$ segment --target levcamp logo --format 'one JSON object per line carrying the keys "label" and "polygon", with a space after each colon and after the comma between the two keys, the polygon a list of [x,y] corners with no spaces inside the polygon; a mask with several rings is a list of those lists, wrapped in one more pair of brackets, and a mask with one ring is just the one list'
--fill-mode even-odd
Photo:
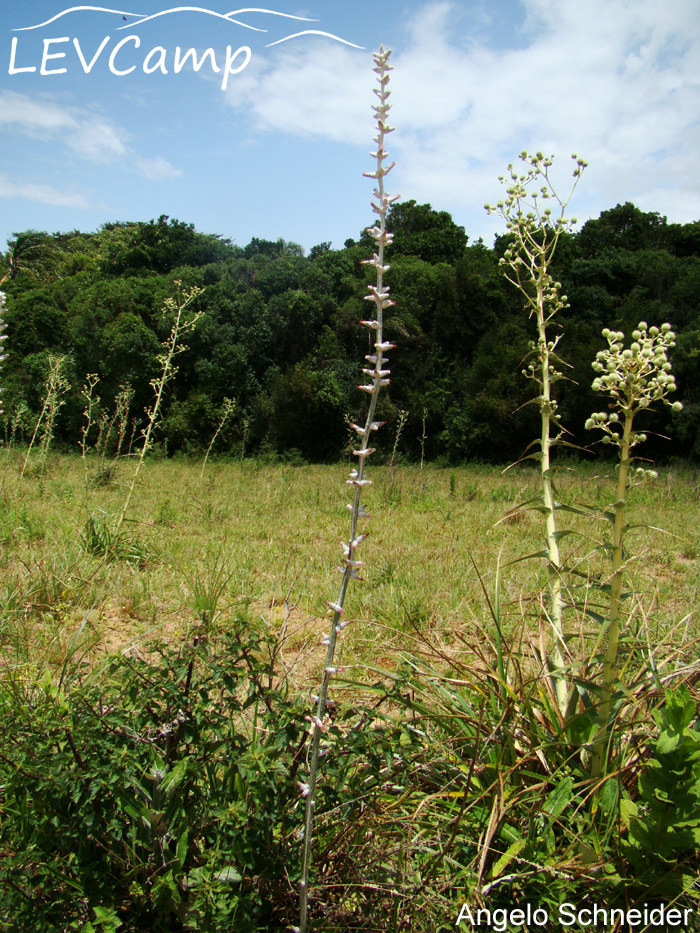
{"label": "levcamp logo", "polygon": [[[142,39],[137,30],[145,24],[158,19],[190,13],[217,19],[226,30],[232,27],[264,34],[267,30],[244,20],[254,14],[312,23],[317,21],[303,17],[260,8],[248,8],[222,13],[205,8],[190,6],[177,7],[146,15],[95,6],[75,6],[61,11],[44,22],[13,28],[14,33],[30,34],[37,30],[46,30],[60,21],[64,32],[75,17],[88,12],[103,14],[111,32],[118,34],[127,31],[123,37],[107,35],[89,48],[76,36],[65,35],[49,38],[43,37],[40,45],[29,42],[29,36],[12,35],[9,57],[8,75],[38,72],[42,77],[66,74],[71,69],[82,69],[86,75],[101,67],[106,68],[114,75],[124,77],[139,72],[146,74],[179,74],[190,61],[195,73],[204,67],[221,76],[221,90],[227,89],[229,78],[242,72],[249,64],[253,54],[250,45],[226,45],[225,50],[210,47],[198,53],[195,48],[184,49],[179,44],[172,49],[158,43],[146,51],[142,47]],[[331,33],[316,29],[305,28],[266,44],[265,48],[309,36],[322,36],[355,48],[362,48]]]}

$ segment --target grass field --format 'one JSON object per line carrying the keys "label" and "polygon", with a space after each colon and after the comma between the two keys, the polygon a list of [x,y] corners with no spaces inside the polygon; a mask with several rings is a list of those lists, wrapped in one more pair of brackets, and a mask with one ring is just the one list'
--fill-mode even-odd
{"label": "grass field", "polygon": [[[202,478],[200,462],[148,460],[122,533],[135,552],[121,561],[88,554],[84,531],[90,514],[106,526],[121,507],[131,469],[128,460],[106,466],[68,456],[53,457],[43,481],[30,475],[18,482],[18,460],[10,452],[4,460],[0,517],[3,658],[5,662],[60,666],[84,619],[80,652],[86,658],[160,633],[175,638],[194,622],[194,591],[222,588],[218,608],[223,615],[245,612],[284,636],[284,648],[300,690],[316,677],[311,656],[326,626],[325,600],[334,600],[339,580],[340,542],[347,534],[345,466],[267,466],[254,461],[209,463]],[[354,621],[343,641],[343,663],[392,664],[393,653],[421,631],[447,646],[458,636],[467,643],[490,619],[479,576],[493,600],[495,570],[500,565],[501,613],[509,626],[516,629],[529,616],[536,631],[541,589],[547,573],[542,559],[517,560],[542,549],[542,525],[537,511],[517,507],[537,494],[538,479],[534,469],[471,466],[449,469],[400,466],[376,468],[367,498],[370,536],[365,546],[364,582],[351,588],[347,612]],[[630,520],[628,572],[634,594],[634,612],[647,619],[654,640],[673,629],[683,642],[697,632],[699,532],[696,518],[700,493],[696,473],[670,466],[660,471],[658,480],[630,490]],[[607,561],[592,549],[604,539],[607,522],[569,513],[560,520],[562,527],[580,532],[562,542],[566,563],[604,581]],[[569,504],[605,506],[613,492],[613,465],[575,465],[559,473],[560,498]]]}
{"label": "grass field", "polygon": [[[254,461],[212,462],[147,460],[120,533],[113,529],[133,474],[133,463],[53,455],[44,473],[24,471],[20,451],[3,451],[0,507],[0,706],[5,732],[0,748],[0,816],[6,818],[5,841],[0,832],[0,924],[31,916],[39,933],[54,933],[59,900],[63,929],[131,930],[272,931],[295,925],[308,715],[324,663],[329,601],[337,599],[342,539],[348,536],[346,466],[295,466]],[[696,905],[697,847],[675,835],[674,821],[699,833],[700,767],[695,759],[698,673],[698,479],[690,469],[673,466],[629,492],[625,616],[620,679],[628,692],[617,720],[622,726],[599,805],[589,776],[590,710],[580,699],[564,720],[548,697],[542,666],[547,644],[547,566],[541,553],[544,527],[538,510],[520,505],[536,496],[540,482],[534,469],[472,465],[451,469],[400,465],[372,468],[362,583],[353,584],[345,601],[350,627],[343,632],[324,757],[311,909],[317,930],[413,930],[436,933],[453,928],[461,902],[490,906],[646,902],[658,890],[670,901]],[[575,533],[562,538],[571,668],[594,698],[600,645],[595,600],[604,604],[611,563],[601,548],[611,526],[598,510],[610,504],[614,466],[573,464],[559,472],[562,527]],[[96,833],[106,869],[97,871],[94,852],[80,856]],[[657,814],[657,790],[674,804]],[[678,710],[686,703],[688,720],[678,733]]]}

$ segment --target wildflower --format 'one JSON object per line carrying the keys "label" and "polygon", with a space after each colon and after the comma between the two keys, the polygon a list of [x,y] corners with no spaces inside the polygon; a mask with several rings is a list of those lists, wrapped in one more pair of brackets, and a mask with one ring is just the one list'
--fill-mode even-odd
{"label": "wildflower", "polygon": [[338,602],[327,602],[327,606],[335,613],[331,635],[324,639],[328,649],[314,726],[309,765],[309,771],[307,799],[302,874],[300,885],[300,933],[306,933],[308,914],[308,883],[314,815],[314,794],[319,761],[323,754],[320,744],[321,718],[326,707],[332,707],[328,695],[329,677],[341,670],[333,664],[336,639],[348,622],[339,623],[337,617],[343,610],[343,603],[349,579],[361,579],[357,572],[362,563],[354,559],[355,551],[367,535],[357,533],[357,520],[370,517],[360,500],[361,491],[372,482],[364,474],[367,458],[376,450],[366,444],[370,431],[375,431],[385,423],[373,420],[380,388],[389,384],[390,370],[381,367],[387,363],[382,353],[395,347],[383,339],[383,311],[394,304],[389,295],[389,289],[383,282],[383,275],[390,269],[384,258],[384,249],[394,238],[386,229],[386,212],[395,199],[384,192],[384,178],[392,169],[395,163],[385,164],[388,154],[384,147],[384,136],[394,130],[386,121],[390,109],[388,85],[389,53],[382,47],[374,59],[379,86],[374,91],[380,102],[373,107],[376,118],[377,134],[373,137],[377,147],[371,156],[376,159],[376,170],[365,174],[378,182],[373,190],[372,208],[378,216],[378,222],[367,231],[375,241],[375,253],[363,263],[376,269],[376,285],[370,285],[365,300],[375,302],[374,318],[360,321],[362,325],[376,332],[375,353],[365,358],[374,368],[362,370],[373,380],[371,384],[358,385],[358,389],[370,395],[369,408],[365,427],[352,422],[349,427],[363,438],[361,446],[352,453],[359,458],[358,468],[351,470],[346,484],[355,487],[354,500],[347,506],[351,513],[351,539],[349,543],[341,542],[344,556],[343,581]]}
{"label": "wildflower", "polygon": [[[594,414],[586,423],[586,429],[599,428],[608,434],[603,440],[607,443],[622,444],[622,436],[610,426],[622,423],[626,419],[632,419],[639,410],[649,408],[652,402],[660,400],[676,412],[682,409],[682,403],[671,403],[666,396],[676,390],[675,381],[667,355],[668,349],[675,345],[675,335],[669,324],[649,327],[643,320],[633,332],[633,340],[628,349],[624,347],[624,332],[611,332],[607,327],[602,332],[608,343],[608,348],[598,353],[592,367],[596,373],[607,373],[594,379],[592,385],[594,391],[605,392],[611,397],[614,410],[604,418]],[[643,442],[647,436],[643,434],[630,434],[630,446]]]}
{"label": "wildflower", "polygon": [[314,729],[319,729],[317,730],[322,731],[324,727],[323,721],[317,716],[312,716],[308,715],[304,717],[306,722],[310,722],[312,727],[311,729],[312,733]]}
{"label": "wildflower", "polygon": [[[0,291],[0,364],[3,362],[7,355],[7,354],[2,351],[2,344],[7,339],[7,335],[4,333],[5,325],[2,316],[5,305],[5,296],[4,292]],[[2,414],[3,410],[1,402],[0,403],[0,414]],[[0,386],[0,394],[3,390]]]}

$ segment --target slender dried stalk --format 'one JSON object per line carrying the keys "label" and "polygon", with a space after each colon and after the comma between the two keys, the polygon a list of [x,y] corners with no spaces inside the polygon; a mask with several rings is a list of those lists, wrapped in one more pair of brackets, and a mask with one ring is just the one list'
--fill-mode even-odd
{"label": "slender dried stalk", "polygon": [[324,640],[328,647],[315,715],[308,717],[311,723],[311,740],[308,781],[300,786],[302,793],[306,798],[306,813],[302,876],[300,887],[300,920],[299,933],[306,933],[308,926],[308,890],[311,859],[320,745],[330,681],[337,669],[334,665],[335,653],[339,634],[348,623],[341,621],[348,584],[351,579],[361,579],[357,573],[364,563],[357,559],[357,549],[367,535],[359,531],[360,520],[370,518],[361,502],[362,490],[372,482],[365,475],[366,462],[375,449],[369,446],[371,436],[383,423],[374,420],[380,389],[390,383],[385,354],[395,346],[383,340],[383,311],[394,304],[382,279],[389,267],[384,260],[385,247],[391,243],[392,236],[386,229],[386,214],[392,202],[398,199],[385,194],[384,179],[395,163],[384,165],[388,155],[384,147],[385,136],[394,129],[386,123],[389,110],[389,59],[391,52],[382,46],[374,58],[378,87],[374,91],[380,102],[372,108],[376,116],[377,134],[373,139],[378,148],[372,154],[377,163],[375,171],[364,175],[377,180],[372,207],[378,217],[378,223],[369,230],[376,244],[376,252],[365,263],[376,268],[376,285],[370,285],[366,300],[374,303],[374,318],[360,322],[374,334],[374,352],[365,357],[371,367],[363,370],[369,381],[357,387],[370,395],[370,403],[364,426],[353,424],[352,428],[360,437],[360,445],[352,454],[358,458],[357,468],[352,470],[347,483],[354,492],[353,501],[347,506],[351,513],[349,543],[343,543],[343,577],[337,601],[327,603],[333,615],[330,633]]}
{"label": "slender dried stalk", "polygon": [[235,411],[236,401],[232,398],[224,398],[221,410],[221,415],[219,423],[207,449],[200,473],[200,479],[203,478],[209,455],[219,434],[223,428],[226,421]]}
{"label": "slender dried stalk", "polygon": [[[2,350],[2,346],[7,337],[5,333],[5,326],[4,322],[0,316],[0,365],[8,355]],[[0,314],[1,315],[4,310],[5,302],[5,296],[4,292],[0,291]],[[3,414],[3,409],[1,399],[0,400],[0,415]],[[4,390],[0,387],[0,394]]]}
{"label": "slender dried stalk", "polygon": [[164,307],[164,314],[168,313],[173,316],[170,335],[163,344],[163,351],[158,358],[162,368],[160,376],[150,382],[155,392],[155,399],[153,405],[147,412],[147,425],[142,431],[143,442],[138,457],[135,470],[128,488],[125,501],[115,525],[115,533],[119,531],[126,515],[143,462],[153,442],[153,433],[158,421],[161,404],[166,386],[178,371],[173,363],[175,356],[188,348],[180,342],[184,334],[194,329],[201,313],[188,311],[189,306],[203,289],[193,287],[181,295],[179,291],[180,282],[176,282],[178,289],[177,299],[167,298]]}
{"label": "slender dried stalk", "polygon": [[63,396],[70,388],[64,369],[68,358],[64,355],[57,356],[49,355],[48,362],[48,373],[45,398],[25,458],[20,475],[20,481],[24,477],[33,447],[40,434],[40,452],[39,456],[40,476],[42,482],[47,456],[53,436],[53,430],[57,414],[63,404]]}
{"label": "slender dried stalk", "polygon": [[87,512],[88,507],[89,493],[89,487],[87,463],[88,439],[93,422],[95,409],[99,407],[100,401],[100,397],[93,392],[99,381],[98,374],[88,374],[81,393],[85,401],[85,405],[84,414],[86,422],[81,431],[81,457],[83,466],[85,493],[85,507]]}

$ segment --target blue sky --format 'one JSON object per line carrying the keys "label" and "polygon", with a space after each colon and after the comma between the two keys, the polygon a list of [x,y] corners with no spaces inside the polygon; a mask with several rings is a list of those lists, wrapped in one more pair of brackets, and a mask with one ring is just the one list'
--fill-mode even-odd
{"label": "blue sky", "polygon": [[[481,235],[490,246],[500,224],[485,214],[482,204],[500,197],[498,176],[523,148],[555,153],[561,189],[568,187],[572,151],[587,159],[590,166],[577,189],[571,211],[581,221],[626,200],[680,222],[700,219],[700,8],[695,0],[428,0],[424,2],[392,0],[285,0],[223,20],[236,6],[213,0],[198,8],[154,16],[179,6],[155,0],[90,4],[116,11],[77,9],[34,29],[71,7],[60,0],[0,0],[0,249],[14,230],[94,230],[107,221],[146,220],[165,214],[245,245],[253,236],[294,241],[306,248],[327,240],[337,248],[371,222],[371,184],[361,173],[372,168],[372,52],[382,44],[393,49],[391,157],[398,163],[387,184],[391,192],[449,211],[473,240]],[[189,63],[175,74],[176,49],[212,50],[219,69],[224,67],[228,46],[236,56],[225,90],[208,57],[196,73]],[[74,39],[88,66],[103,41],[104,47],[86,75]]]}

